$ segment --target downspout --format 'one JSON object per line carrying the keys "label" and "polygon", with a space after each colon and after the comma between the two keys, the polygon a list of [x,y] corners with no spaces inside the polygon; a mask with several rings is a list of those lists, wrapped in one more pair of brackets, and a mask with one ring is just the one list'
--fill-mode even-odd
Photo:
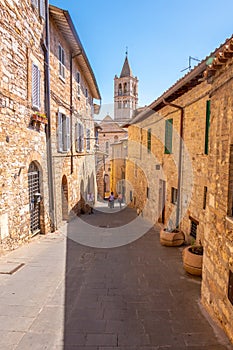
{"label": "downspout", "polygon": [[43,47],[45,58],[45,104],[46,114],[48,119],[48,123],[45,127],[46,139],[47,165],[48,169],[48,179],[49,201],[49,210],[51,230],[54,231],[55,229],[54,201],[53,173],[52,158],[52,154],[51,131],[51,122],[50,99],[50,66],[49,57],[50,49],[49,16],[49,0],[45,0],[45,43]]}
{"label": "downspout", "polygon": [[170,106],[178,109],[181,111],[180,120],[180,136],[179,151],[178,170],[178,184],[177,201],[176,220],[176,227],[178,228],[180,224],[181,201],[181,188],[182,170],[182,166],[183,146],[183,133],[184,113],[184,107],[165,101],[165,99],[163,99],[163,103]]}
{"label": "downspout", "polygon": [[73,174],[73,135],[72,131],[73,119],[73,87],[72,83],[73,67],[73,61],[72,52],[70,55],[70,135],[71,153],[71,174]]}

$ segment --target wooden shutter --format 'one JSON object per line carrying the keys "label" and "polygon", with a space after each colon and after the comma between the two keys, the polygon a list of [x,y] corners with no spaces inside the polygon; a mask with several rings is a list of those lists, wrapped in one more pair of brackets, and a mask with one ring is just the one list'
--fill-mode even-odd
{"label": "wooden shutter", "polygon": [[34,8],[38,8],[38,0],[31,0],[31,3]]}
{"label": "wooden shutter", "polygon": [[58,112],[58,127],[57,131],[58,130],[57,134],[58,140],[58,152],[62,152],[63,150],[63,134],[62,117],[62,113]]}
{"label": "wooden shutter", "polygon": [[65,121],[66,119],[66,151],[69,151],[70,149],[70,118],[68,117],[66,117]]}
{"label": "wooden shutter", "polygon": [[40,17],[44,19],[45,19],[45,0],[39,0],[39,5]]}
{"label": "wooden shutter", "polygon": [[90,129],[87,129],[86,132],[86,150],[89,151],[90,149]]}
{"label": "wooden shutter", "polygon": [[40,71],[38,67],[38,66],[33,63],[32,66],[32,107],[39,109],[40,109]]}
{"label": "wooden shutter", "polygon": [[171,154],[172,152],[172,144],[173,128],[173,119],[168,119],[167,121],[166,119],[165,130],[165,154]]}
{"label": "wooden shutter", "polygon": [[207,154],[208,154],[209,142],[209,136],[210,120],[210,100],[207,100],[206,103],[206,122],[205,139],[205,146],[204,153]]}

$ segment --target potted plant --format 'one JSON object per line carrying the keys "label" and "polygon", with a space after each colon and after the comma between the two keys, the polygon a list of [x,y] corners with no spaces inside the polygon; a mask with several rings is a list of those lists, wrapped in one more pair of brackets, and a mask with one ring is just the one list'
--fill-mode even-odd
{"label": "potted plant", "polygon": [[166,246],[180,246],[184,243],[185,239],[185,236],[183,232],[178,228],[173,226],[172,222],[169,222],[167,228],[164,228],[160,230],[160,241],[161,245]]}
{"label": "potted plant", "polygon": [[198,245],[195,241],[191,244],[192,245],[186,247],[183,251],[182,254],[183,262],[183,266],[186,272],[193,275],[200,276],[202,275],[202,271],[203,251],[203,247],[201,243],[201,241],[200,240]]}
{"label": "potted plant", "polygon": [[37,112],[33,113],[31,118],[33,122],[34,121],[41,123],[46,124],[48,123],[48,120],[46,114],[40,112]]}

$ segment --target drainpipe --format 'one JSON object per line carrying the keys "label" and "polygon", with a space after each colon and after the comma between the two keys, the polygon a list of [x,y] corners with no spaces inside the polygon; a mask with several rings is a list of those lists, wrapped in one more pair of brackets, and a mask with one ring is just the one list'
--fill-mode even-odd
{"label": "drainpipe", "polygon": [[72,52],[70,55],[70,134],[71,156],[71,175],[73,172],[73,135],[72,131],[73,119],[73,88],[72,83],[73,67],[72,60],[73,62]]}
{"label": "drainpipe", "polygon": [[170,106],[178,109],[181,111],[180,120],[180,139],[179,150],[178,177],[178,186],[177,201],[176,220],[176,227],[178,228],[180,224],[181,201],[181,185],[182,169],[182,165],[183,145],[183,133],[184,113],[184,107],[165,101],[165,99],[163,99],[163,103]]}
{"label": "drainpipe", "polygon": [[46,35],[45,42],[43,45],[44,54],[45,58],[45,104],[46,114],[48,119],[48,123],[45,127],[46,139],[47,163],[48,171],[48,178],[49,200],[49,212],[51,224],[51,230],[54,231],[55,229],[54,201],[53,175],[52,158],[52,154],[51,131],[51,124],[50,101],[50,64],[49,60],[50,46],[50,42],[49,35],[50,37],[49,28],[49,0],[45,0],[45,27]]}

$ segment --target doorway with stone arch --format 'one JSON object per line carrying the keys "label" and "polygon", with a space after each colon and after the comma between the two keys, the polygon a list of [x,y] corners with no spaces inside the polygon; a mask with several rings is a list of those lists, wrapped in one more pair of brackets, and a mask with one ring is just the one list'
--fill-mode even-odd
{"label": "doorway with stone arch", "polygon": [[68,186],[67,177],[64,175],[63,174],[62,181],[61,191],[62,209],[62,220],[68,220],[69,213],[68,204]]}

